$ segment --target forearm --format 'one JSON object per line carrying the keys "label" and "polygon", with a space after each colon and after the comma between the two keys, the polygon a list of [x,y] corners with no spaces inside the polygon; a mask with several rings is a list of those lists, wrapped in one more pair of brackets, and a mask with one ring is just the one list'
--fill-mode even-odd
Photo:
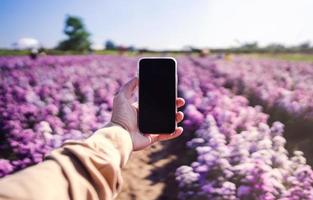
{"label": "forearm", "polygon": [[132,142],[129,133],[124,129],[118,126],[113,126],[110,124],[106,127],[99,130],[89,138],[83,141],[71,141],[67,142],[59,149],[53,151],[47,158],[47,160],[40,164],[29,168],[16,174],[7,177],[0,181],[0,197],[8,199],[92,199],[111,199],[115,197],[122,184],[121,169],[126,163],[132,150]]}
{"label": "forearm", "polygon": [[55,161],[49,160],[23,170],[15,174],[6,177],[0,180],[0,199],[25,200],[48,199],[70,199],[68,191],[68,182],[61,168]]}

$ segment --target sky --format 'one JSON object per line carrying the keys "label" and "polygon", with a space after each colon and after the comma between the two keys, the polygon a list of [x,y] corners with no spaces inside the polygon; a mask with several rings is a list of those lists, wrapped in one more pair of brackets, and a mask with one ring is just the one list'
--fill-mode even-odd
{"label": "sky", "polygon": [[119,45],[130,45],[154,49],[179,49],[188,46],[217,48],[218,47],[233,47],[248,42],[256,41],[263,46],[273,42],[288,45],[294,45],[308,41],[313,42],[313,27],[312,23],[313,15],[313,0],[160,0],[156,1],[138,0],[94,0],[90,1],[76,0],[56,0],[50,1],[28,0],[1,0],[0,7],[0,48],[11,48],[12,44],[22,38],[34,38],[40,41],[44,47],[51,48],[67,37],[63,34],[64,22],[66,15],[73,15],[81,17],[91,35],[92,42],[97,45],[102,45],[108,39],[112,40]]}

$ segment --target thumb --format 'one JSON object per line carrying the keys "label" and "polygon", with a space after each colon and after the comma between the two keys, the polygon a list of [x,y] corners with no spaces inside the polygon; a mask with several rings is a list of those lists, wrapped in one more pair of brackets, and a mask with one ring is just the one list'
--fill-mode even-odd
{"label": "thumb", "polygon": [[124,94],[128,100],[129,99],[130,99],[134,91],[138,84],[138,79],[139,78],[135,77],[132,79],[123,86],[120,92]]}

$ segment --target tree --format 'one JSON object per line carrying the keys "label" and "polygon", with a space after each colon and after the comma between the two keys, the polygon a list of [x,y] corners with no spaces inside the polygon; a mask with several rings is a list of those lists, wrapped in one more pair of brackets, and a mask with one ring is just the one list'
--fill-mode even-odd
{"label": "tree", "polygon": [[286,47],[282,44],[278,43],[272,43],[268,45],[264,48],[266,51],[273,52],[281,52],[286,51]]}
{"label": "tree", "polygon": [[258,49],[258,43],[256,42],[249,42],[251,43],[246,43],[241,46],[240,48],[246,50],[254,50]]}
{"label": "tree", "polygon": [[105,44],[105,45],[106,50],[112,50],[116,49],[116,46],[112,40],[107,40]]}
{"label": "tree", "polygon": [[73,16],[67,16],[65,23],[64,33],[68,36],[68,39],[64,40],[65,41],[60,42],[57,48],[61,50],[65,50],[84,51],[90,50],[91,42],[89,41],[89,37],[90,35],[86,30],[81,18]]}
{"label": "tree", "polygon": [[310,49],[311,46],[310,41],[305,41],[307,42],[304,42],[300,44],[299,44],[298,48],[301,50],[305,50]]}

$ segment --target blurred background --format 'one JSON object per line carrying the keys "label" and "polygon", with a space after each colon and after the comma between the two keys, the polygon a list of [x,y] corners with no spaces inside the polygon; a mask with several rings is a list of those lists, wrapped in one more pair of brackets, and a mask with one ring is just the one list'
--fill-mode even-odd
{"label": "blurred background", "polygon": [[0,11],[0,178],[42,161],[43,157],[69,139],[81,139],[87,137],[110,120],[112,108],[112,97],[121,86],[136,74],[136,63],[141,56],[172,56],[178,60],[179,86],[179,95],[185,98],[187,103],[183,109],[185,116],[183,123],[184,135],[177,139],[154,145],[148,149],[134,153],[123,172],[124,182],[123,192],[116,199],[214,199],[221,200],[246,199],[282,199],[313,199],[313,172],[311,168],[313,161],[313,62],[313,28],[311,24],[313,1],[307,0],[231,0],[204,0],[114,1],[95,0],[91,1],[32,1],[2,0]]}
{"label": "blurred background", "polygon": [[208,48],[213,50],[252,51],[285,51],[289,52],[309,51],[313,29],[310,25],[312,2],[308,0],[302,0],[297,2],[278,0],[273,2],[269,0],[259,1],[238,0],[234,1],[211,1],[201,0],[196,3],[187,0],[183,2],[174,0],[153,2],[137,1],[128,2],[118,1],[113,2],[96,0],[91,3],[82,1],[24,2],[6,1],[2,2],[1,9],[0,23],[2,28],[1,33],[0,47],[4,50],[11,49],[44,48],[48,50],[59,49],[70,51],[77,49],[68,47],[61,47],[60,43],[69,37],[65,32],[66,20],[71,17],[78,18],[79,23],[83,23],[83,29],[87,34],[81,37],[89,41],[82,50],[92,50],[100,52],[105,49],[124,48],[132,50],[141,50],[186,51],[192,49]]}

